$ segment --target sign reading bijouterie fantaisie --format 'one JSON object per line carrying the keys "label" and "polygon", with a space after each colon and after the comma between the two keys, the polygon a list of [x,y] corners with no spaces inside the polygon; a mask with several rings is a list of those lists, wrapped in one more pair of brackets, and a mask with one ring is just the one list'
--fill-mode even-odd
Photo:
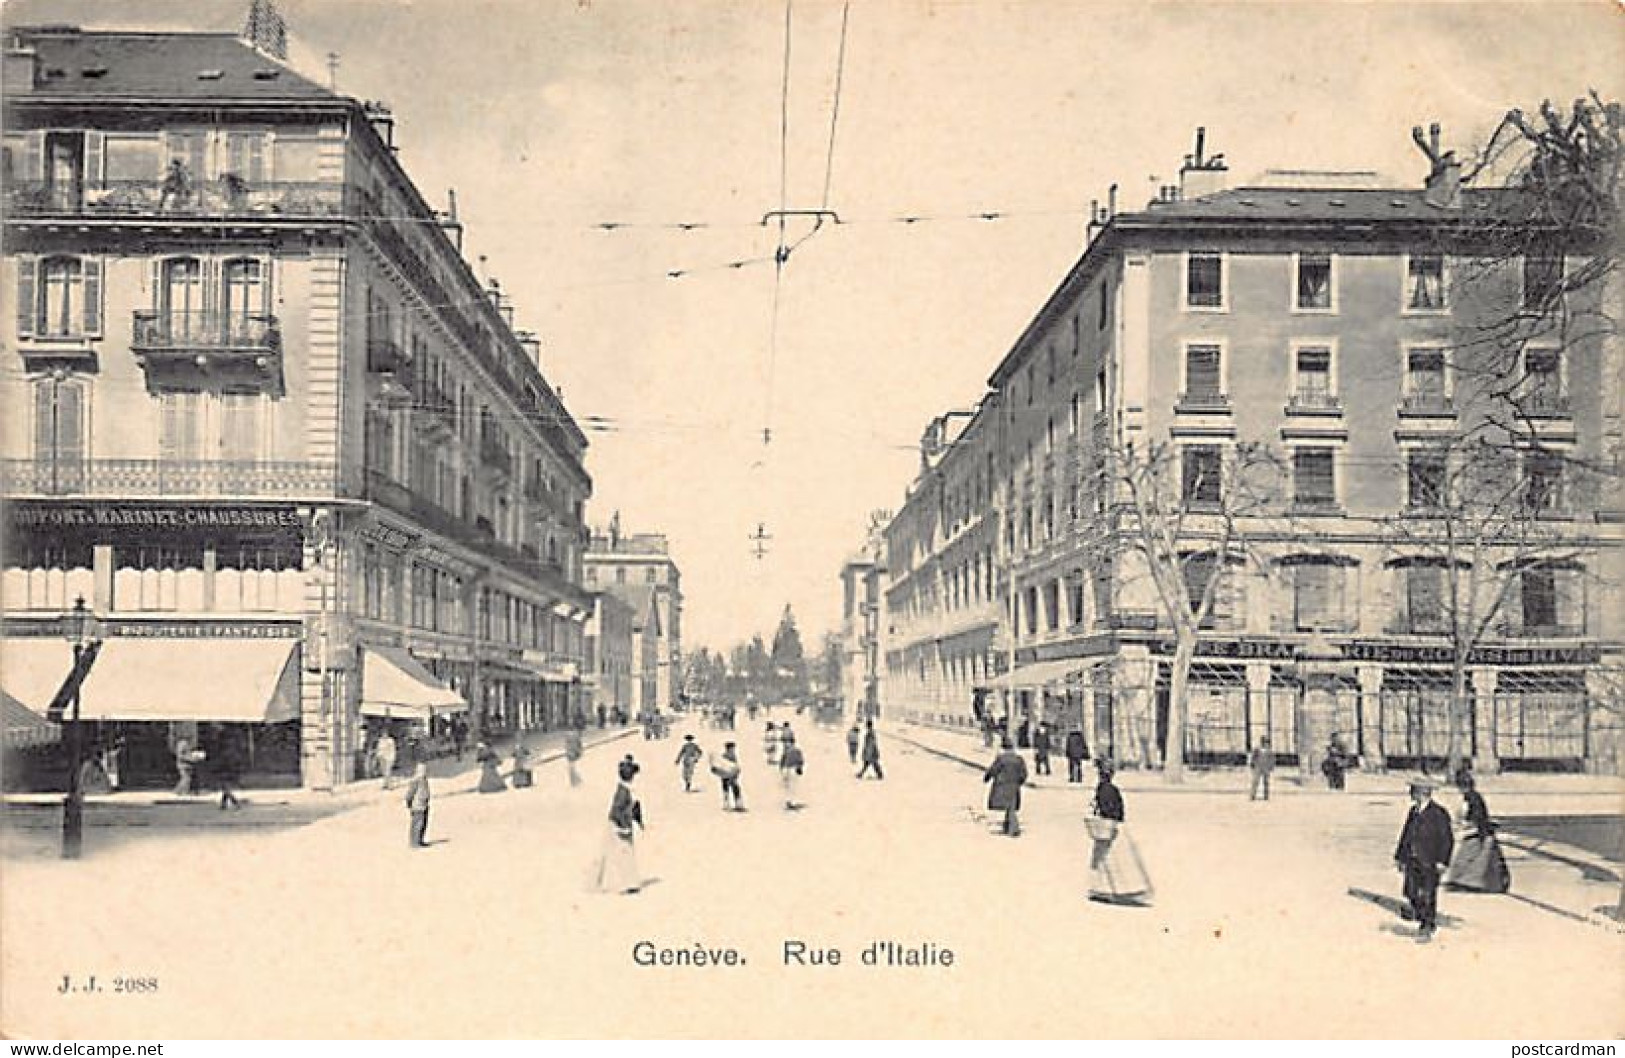
{"label": "sign reading bijouterie fantaisie", "polygon": [[[96,634],[103,638],[129,637],[178,639],[201,638],[297,638],[302,634],[303,622],[299,620],[272,622],[215,621],[203,620],[183,622],[104,619],[97,623]],[[55,617],[36,620],[8,620],[3,623],[3,634],[7,637],[57,637],[66,635],[62,620]]]}
{"label": "sign reading bijouterie fantaisie", "polygon": [[7,511],[10,524],[16,529],[63,528],[150,528],[183,530],[189,528],[298,529],[302,525],[297,512],[289,507],[99,504],[48,505],[14,502]]}

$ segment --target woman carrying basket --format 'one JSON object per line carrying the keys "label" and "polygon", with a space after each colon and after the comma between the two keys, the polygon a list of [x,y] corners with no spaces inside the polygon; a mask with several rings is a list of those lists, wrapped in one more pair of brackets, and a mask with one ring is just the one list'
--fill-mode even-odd
{"label": "woman carrying basket", "polygon": [[1090,817],[1086,821],[1092,840],[1090,899],[1099,902],[1139,905],[1149,904],[1154,891],[1136,847],[1126,829],[1124,804],[1121,792],[1112,782],[1113,769],[1108,761],[1097,762],[1099,777]]}

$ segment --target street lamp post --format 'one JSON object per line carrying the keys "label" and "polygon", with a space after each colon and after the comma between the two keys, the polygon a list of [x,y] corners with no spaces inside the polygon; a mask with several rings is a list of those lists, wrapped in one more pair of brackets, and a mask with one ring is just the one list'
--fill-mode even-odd
{"label": "street lamp post", "polygon": [[82,849],[83,815],[83,793],[81,778],[83,750],[80,720],[82,675],[79,670],[91,640],[93,616],[87,608],[83,596],[79,596],[66,617],[66,630],[72,646],[73,657],[71,707],[68,724],[69,772],[63,811],[61,855],[63,859],[79,859]]}

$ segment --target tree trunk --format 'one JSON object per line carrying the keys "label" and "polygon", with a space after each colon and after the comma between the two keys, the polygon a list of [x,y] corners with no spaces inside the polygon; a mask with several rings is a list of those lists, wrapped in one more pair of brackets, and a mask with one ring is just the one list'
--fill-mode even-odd
{"label": "tree trunk", "polygon": [[1164,779],[1169,784],[1182,784],[1184,773],[1184,731],[1188,697],[1188,676],[1197,645],[1196,629],[1175,628],[1176,645],[1171,670],[1164,756]]}
{"label": "tree trunk", "polygon": [[1472,707],[1472,702],[1466,691],[1467,674],[1466,651],[1458,649],[1453,663],[1451,695],[1448,712],[1448,732],[1446,776],[1454,776],[1461,767],[1464,754],[1463,737],[1468,717],[1467,710]]}

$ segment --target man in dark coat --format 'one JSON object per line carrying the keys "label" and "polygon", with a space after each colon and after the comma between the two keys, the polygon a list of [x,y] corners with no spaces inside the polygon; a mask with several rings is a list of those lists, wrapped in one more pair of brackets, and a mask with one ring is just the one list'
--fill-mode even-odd
{"label": "man in dark coat", "polygon": [[1077,728],[1073,728],[1065,738],[1064,751],[1068,765],[1068,783],[1079,783],[1083,782],[1083,762],[1087,755],[1087,748],[1083,732]]}
{"label": "man in dark coat", "polygon": [[1429,942],[1437,928],[1437,895],[1441,869],[1450,863],[1453,852],[1452,824],[1448,811],[1431,799],[1438,782],[1427,775],[1417,775],[1410,780],[1410,794],[1413,804],[1409,812],[1395,851],[1395,865],[1404,873],[1404,894],[1418,923],[1417,941]]}
{"label": "man in dark coat", "polygon": [[426,834],[432,794],[429,781],[427,763],[419,761],[416,765],[405,795],[405,804],[410,814],[409,835],[409,846],[413,848],[427,848]]}
{"label": "man in dark coat", "polygon": [[984,782],[992,783],[988,798],[988,810],[1004,812],[1002,834],[1015,837],[1020,835],[1018,814],[1021,804],[1021,788],[1027,777],[1026,763],[1015,750],[1010,740],[1005,738],[1000,752],[984,774]]}
{"label": "man in dark coat", "polygon": [[1249,800],[1259,800],[1261,795],[1263,800],[1269,800],[1270,777],[1275,765],[1275,757],[1270,740],[1267,736],[1262,738],[1250,755],[1249,766],[1252,778]]}
{"label": "man in dark coat", "polygon": [[1048,725],[1040,722],[1034,731],[1033,736],[1033,745],[1035,773],[1039,775],[1051,775],[1049,760],[1051,743]]}
{"label": "man in dark coat", "polygon": [[862,765],[857,775],[861,780],[872,767],[877,780],[884,778],[880,763],[880,755],[877,738],[871,721],[865,721],[865,726],[861,753]]}

